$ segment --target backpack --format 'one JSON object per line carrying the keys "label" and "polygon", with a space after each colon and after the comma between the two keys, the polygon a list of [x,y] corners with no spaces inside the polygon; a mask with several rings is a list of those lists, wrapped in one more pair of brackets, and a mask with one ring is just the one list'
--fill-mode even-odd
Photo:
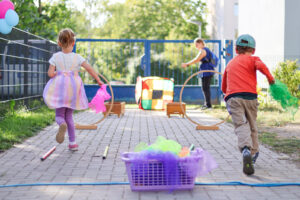
{"label": "backpack", "polygon": [[212,51],[211,54],[210,63],[214,66],[212,67],[217,67],[219,60],[219,59]]}
{"label": "backpack", "polygon": [[208,58],[206,57],[204,62],[206,63],[210,63],[214,68],[217,67],[219,60],[219,59],[209,48],[205,47],[205,49],[208,55]]}
{"label": "backpack", "polygon": [[219,60],[219,59],[211,50],[210,53],[210,58],[209,62],[214,66],[212,67],[217,67]]}

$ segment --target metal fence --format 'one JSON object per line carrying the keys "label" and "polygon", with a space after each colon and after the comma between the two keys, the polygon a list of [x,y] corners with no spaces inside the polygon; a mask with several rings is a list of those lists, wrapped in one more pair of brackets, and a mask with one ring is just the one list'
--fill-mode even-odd
{"label": "metal fence", "polygon": [[[158,76],[162,77],[173,78],[175,85],[182,85],[187,78],[192,74],[198,71],[199,65],[194,65],[185,69],[181,68],[181,63],[186,62],[194,58],[198,52],[194,45],[192,40],[138,40],[126,39],[77,39],[74,50],[86,58],[91,65],[108,79],[112,85],[132,85],[136,83],[137,76]],[[30,109],[35,107],[36,100],[41,100],[43,89],[48,79],[47,72],[49,64],[48,61],[52,54],[59,50],[57,44],[48,40],[21,30],[14,28],[10,34],[6,35],[0,34],[0,112],[2,107],[8,108],[7,103],[18,102]],[[215,69],[222,72],[222,66],[224,50],[220,40],[207,40],[207,45],[220,59],[219,66]],[[80,74],[85,84],[89,84],[94,83],[87,73],[85,72]],[[200,86],[201,82],[198,77],[194,77],[188,84],[192,86]],[[220,83],[221,77],[216,74],[211,85],[218,87]]]}
{"label": "metal fence", "polygon": [[48,61],[52,54],[59,50],[57,44],[48,40],[21,30],[19,29],[13,28],[12,32],[7,35],[0,34],[0,106],[4,107],[4,104],[14,101],[18,103],[25,104],[31,110],[35,100],[41,100],[43,89],[48,79],[47,72],[49,65]]}
{"label": "metal fence", "polygon": [[[148,40],[126,39],[77,39],[76,44],[75,51],[85,57],[92,66],[100,73],[107,77],[112,83],[128,85],[136,83],[136,76],[157,76],[169,78],[173,78],[175,85],[183,85],[184,81],[192,74],[198,71],[200,65],[196,64],[185,69],[181,67],[181,63],[191,61],[199,52],[195,47],[192,40]],[[222,55],[221,40],[207,40],[206,44],[220,59],[219,66],[214,70],[221,71],[222,65]],[[202,83],[200,82],[198,77],[194,77],[188,84],[198,86]],[[82,76],[85,84],[93,83],[93,81],[87,74]],[[218,86],[220,82],[220,77],[217,74],[212,81],[212,85]]]}

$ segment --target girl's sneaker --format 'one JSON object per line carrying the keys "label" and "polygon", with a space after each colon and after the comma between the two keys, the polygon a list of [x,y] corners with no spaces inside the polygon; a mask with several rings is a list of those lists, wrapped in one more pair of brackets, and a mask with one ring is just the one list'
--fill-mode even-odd
{"label": "girl's sneaker", "polygon": [[69,144],[69,150],[73,151],[77,151],[78,149],[78,144]]}
{"label": "girl's sneaker", "polygon": [[65,133],[67,129],[67,125],[66,123],[62,123],[59,127],[59,129],[56,136],[56,141],[60,144],[64,141]]}

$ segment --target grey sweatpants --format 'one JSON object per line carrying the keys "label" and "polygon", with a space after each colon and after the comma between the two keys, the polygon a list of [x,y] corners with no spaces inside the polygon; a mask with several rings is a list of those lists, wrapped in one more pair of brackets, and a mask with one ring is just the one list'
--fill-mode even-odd
{"label": "grey sweatpants", "polygon": [[252,100],[248,100],[241,98],[236,97],[232,97],[226,102],[227,104],[227,108],[229,112],[231,115],[234,126],[234,131],[238,138],[238,147],[240,151],[241,151],[244,146],[250,147],[252,155],[259,151],[258,134],[258,132],[256,122],[257,115],[258,105],[257,99]]}

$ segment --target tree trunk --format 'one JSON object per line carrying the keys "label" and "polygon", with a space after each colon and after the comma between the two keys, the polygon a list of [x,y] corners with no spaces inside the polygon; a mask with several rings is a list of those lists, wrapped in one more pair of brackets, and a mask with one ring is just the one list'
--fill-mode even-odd
{"label": "tree trunk", "polygon": [[42,9],[41,0],[39,0],[39,3],[38,6],[39,4],[38,11],[41,16]]}

